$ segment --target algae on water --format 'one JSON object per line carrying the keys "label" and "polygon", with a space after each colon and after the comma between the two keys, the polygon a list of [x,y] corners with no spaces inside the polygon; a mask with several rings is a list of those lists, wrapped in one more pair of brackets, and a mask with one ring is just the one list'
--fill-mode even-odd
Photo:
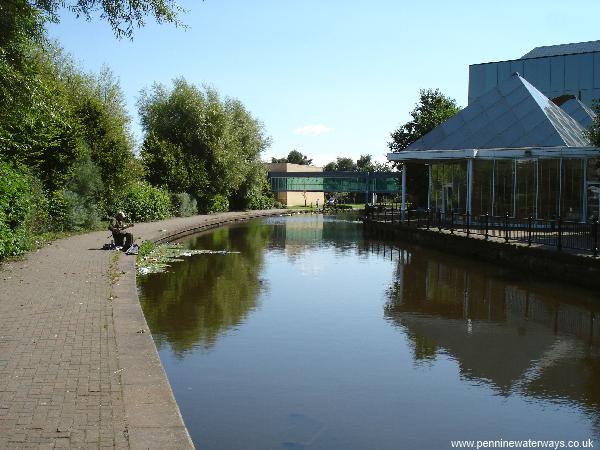
{"label": "algae on water", "polygon": [[136,262],[138,274],[143,275],[151,273],[163,272],[167,270],[173,262],[183,261],[182,257],[189,257],[193,255],[206,254],[238,254],[240,252],[224,250],[196,250],[183,248],[182,244],[161,244],[157,245],[150,243],[148,244],[144,243]]}

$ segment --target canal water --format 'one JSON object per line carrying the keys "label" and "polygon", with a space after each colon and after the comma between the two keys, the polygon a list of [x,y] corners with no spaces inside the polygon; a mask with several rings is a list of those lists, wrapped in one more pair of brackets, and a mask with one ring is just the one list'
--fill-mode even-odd
{"label": "canal water", "polygon": [[176,398],[195,445],[201,449],[451,449],[451,440],[597,440],[600,436],[600,295],[561,284],[534,282],[500,268],[405,244],[369,240],[363,236],[362,224],[313,215],[269,218],[217,229],[182,242],[189,249],[228,250],[228,254],[196,254],[174,264],[167,272],[137,278],[142,306]]}

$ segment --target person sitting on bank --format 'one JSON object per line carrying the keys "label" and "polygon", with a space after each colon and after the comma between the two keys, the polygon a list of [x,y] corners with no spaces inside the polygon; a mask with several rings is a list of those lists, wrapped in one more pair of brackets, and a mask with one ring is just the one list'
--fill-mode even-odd
{"label": "person sitting on bank", "polygon": [[134,226],[134,223],[125,224],[126,215],[123,211],[119,211],[114,217],[111,222],[108,228],[112,233],[115,244],[117,246],[123,247],[124,249],[128,249],[133,243],[133,234],[128,232],[123,231],[126,229]]}

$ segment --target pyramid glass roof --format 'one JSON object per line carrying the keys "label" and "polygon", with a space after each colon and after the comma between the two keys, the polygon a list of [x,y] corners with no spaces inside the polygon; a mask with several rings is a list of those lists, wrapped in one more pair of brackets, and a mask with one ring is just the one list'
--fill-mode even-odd
{"label": "pyramid glass roof", "polygon": [[556,105],[517,73],[479,97],[464,109],[409,146],[406,150],[447,150],[538,147],[585,147],[590,145],[583,127],[561,108]]}
{"label": "pyramid glass roof", "polygon": [[560,105],[560,108],[573,118],[584,128],[588,128],[592,123],[596,115],[593,110],[579,100],[575,98],[571,98],[565,102]]}

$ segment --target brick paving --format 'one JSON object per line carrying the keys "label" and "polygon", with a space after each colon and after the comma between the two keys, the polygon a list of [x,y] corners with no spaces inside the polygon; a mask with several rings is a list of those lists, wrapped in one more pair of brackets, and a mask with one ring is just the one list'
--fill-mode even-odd
{"label": "brick paving", "polygon": [[[0,270],[0,448],[18,449],[43,448],[152,448],[151,429],[164,433],[160,411],[153,412],[152,405],[169,407],[165,392],[146,384],[127,384],[122,380],[133,373],[131,365],[145,363],[134,358],[138,351],[135,339],[117,338],[120,330],[129,326],[127,314],[136,315],[140,310],[134,283],[133,264],[117,252],[98,250],[108,239],[109,233],[104,231],[85,234],[54,242],[20,260],[4,263]],[[192,230],[206,224],[247,218],[258,213],[226,213],[210,216],[197,216],[136,225],[132,230],[136,239],[158,239]],[[128,307],[114,308],[120,299],[114,296],[110,273],[120,275],[135,302]],[[167,445],[155,443],[157,447],[189,447],[190,443],[178,436]],[[159,372],[154,368],[147,369],[165,385],[172,398],[162,367],[158,361]],[[170,414],[173,430],[177,424],[185,430],[177,411]],[[153,394],[161,398],[152,403]],[[269,210],[258,215],[275,213]]]}

